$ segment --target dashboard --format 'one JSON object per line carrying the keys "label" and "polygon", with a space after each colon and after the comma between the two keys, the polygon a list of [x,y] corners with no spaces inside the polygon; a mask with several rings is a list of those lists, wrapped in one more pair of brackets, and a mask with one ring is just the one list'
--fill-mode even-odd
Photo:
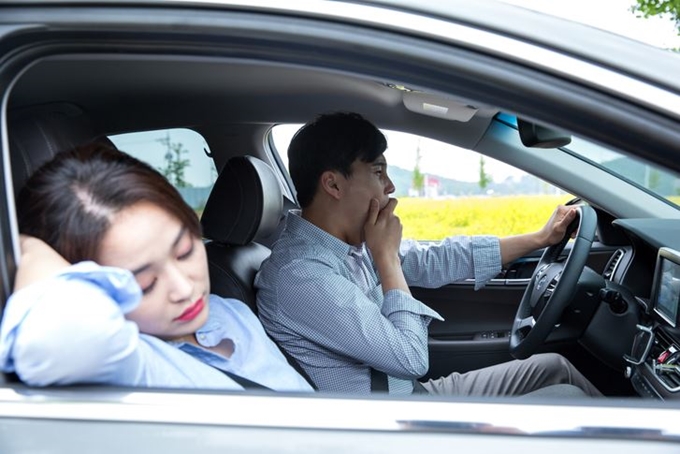
{"label": "dashboard", "polygon": [[640,313],[630,352],[623,357],[627,364],[626,373],[635,389],[641,396],[663,399],[680,399],[680,324],[680,220],[659,220],[637,219],[635,220],[616,220],[613,224],[624,231],[633,243],[632,256],[627,270],[621,272],[620,283],[631,290],[640,309]]}

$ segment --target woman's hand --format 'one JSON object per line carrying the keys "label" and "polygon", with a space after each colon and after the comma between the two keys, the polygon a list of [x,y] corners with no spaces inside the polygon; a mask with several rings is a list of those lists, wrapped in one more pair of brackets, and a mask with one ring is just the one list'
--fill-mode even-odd
{"label": "woman's hand", "polygon": [[29,285],[52,276],[71,265],[66,260],[47,244],[41,240],[27,235],[20,235],[20,240],[21,256],[15,280],[14,291],[17,291]]}

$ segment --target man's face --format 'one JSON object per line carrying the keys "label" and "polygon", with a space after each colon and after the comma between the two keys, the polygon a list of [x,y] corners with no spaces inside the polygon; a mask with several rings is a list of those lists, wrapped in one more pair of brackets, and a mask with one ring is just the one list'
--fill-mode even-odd
{"label": "man's face", "polygon": [[387,204],[389,200],[389,195],[393,193],[395,188],[387,173],[387,162],[382,154],[374,161],[369,163],[358,160],[354,161],[351,167],[351,176],[345,181],[346,187],[346,206],[353,207],[353,209],[362,214],[364,223],[368,211],[371,199],[377,199],[380,203],[380,209],[384,208]]}

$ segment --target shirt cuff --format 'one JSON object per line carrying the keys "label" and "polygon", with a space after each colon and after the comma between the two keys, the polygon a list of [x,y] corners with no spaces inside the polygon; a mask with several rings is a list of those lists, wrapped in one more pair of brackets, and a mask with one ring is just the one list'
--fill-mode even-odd
{"label": "shirt cuff", "polygon": [[443,321],[443,317],[439,314],[421,302],[417,300],[404,291],[397,289],[387,291],[384,296],[383,305],[381,311],[386,317],[395,312],[401,311],[405,311],[438,320]]}
{"label": "shirt cuff", "polygon": [[500,247],[500,241],[498,237],[492,236],[471,236],[473,262],[475,281],[475,290],[482,288],[489,280],[497,276],[502,270]]}
{"label": "shirt cuff", "polygon": [[119,268],[111,267],[101,266],[91,261],[85,261],[71,266],[56,275],[54,279],[62,279],[66,281],[77,280],[90,283],[100,288],[117,303],[123,313],[127,314],[136,308],[141,300],[142,294],[141,289],[130,271]]}

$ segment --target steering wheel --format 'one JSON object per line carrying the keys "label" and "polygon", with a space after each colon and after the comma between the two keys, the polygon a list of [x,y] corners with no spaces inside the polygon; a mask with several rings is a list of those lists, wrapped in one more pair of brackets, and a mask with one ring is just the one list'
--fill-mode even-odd
{"label": "steering wheel", "polygon": [[[575,294],[578,280],[585,266],[595,235],[597,216],[593,208],[587,205],[576,205],[577,217],[569,226],[564,238],[558,243],[547,248],[539,260],[518,308],[513,325],[510,338],[510,354],[517,359],[524,359],[536,352],[559,321],[563,312]],[[576,232],[574,243],[566,260],[559,260],[560,255],[574,232]]]}

